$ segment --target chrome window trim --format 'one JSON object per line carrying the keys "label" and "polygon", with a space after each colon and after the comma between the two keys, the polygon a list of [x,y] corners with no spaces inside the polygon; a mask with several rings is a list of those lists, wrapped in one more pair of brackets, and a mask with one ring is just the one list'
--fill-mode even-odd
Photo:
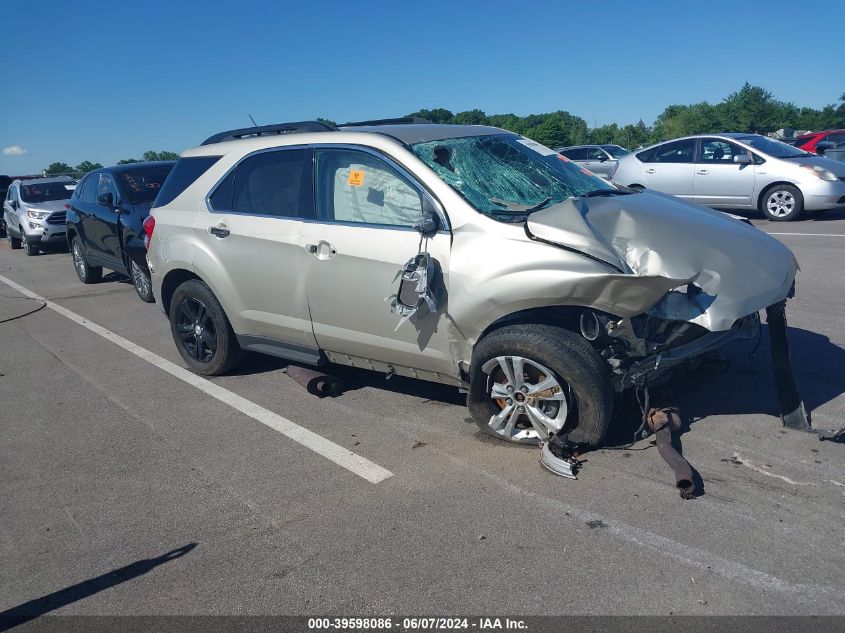
{"label": "chrome window trim", "polygon": [[[320,149],[342,149],[364,152],[384,161],[407,179],[412,187],[422,195],[428,196],[441,220],[441,229],[437,233],[450,233],[450,225],[444,209],[437,197],[406,167],[391,157],[376,149],[368,146],[345,143],[337,143],[315,144],[303,144],[279,146],[252,151],[240,157],[212,186],[204,199],[206,209],[209,213],[217,215],[235,215],[296,221],[320,224],[327,224],[413,231],[413,227],[350,222],[293,216],[254,213],[230,210],[217,210],[212,207],[210,199],[225,179],[245,160],[258,154],[289,150],[313,149],[312,172],[316,164],[316,151]],[[312,195],[316,214],[316,191]]]}

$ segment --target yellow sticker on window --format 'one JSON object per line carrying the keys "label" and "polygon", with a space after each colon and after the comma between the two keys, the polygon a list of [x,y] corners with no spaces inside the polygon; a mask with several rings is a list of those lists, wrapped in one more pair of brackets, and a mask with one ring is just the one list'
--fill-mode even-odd
{"label": "yellow sticker on window", "polygon": [[364,182],[365,172],[362,170],[349,170],[348,183],[349,185],[358,187],[362,186]]}

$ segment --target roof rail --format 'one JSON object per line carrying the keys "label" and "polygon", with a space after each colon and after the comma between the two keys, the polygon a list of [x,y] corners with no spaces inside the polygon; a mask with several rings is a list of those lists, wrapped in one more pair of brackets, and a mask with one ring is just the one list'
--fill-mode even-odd
{"label": "roof rail", "polygon": [[318,121],[302,121],[296,122],[284,123],[236,129],[223,132],[213,135],[205,140],[201,145],[206,145],[252,137],[257,137],[271,135],[280,135],[307,132],[315,132],[336,131],[338,128],[331,124]]}
{"label": "roof rail", "polygon": [[337,127],[377,126],[382,125],[407,124],[433,124],[433,122],[419,117],[401,117],[399,118],[394,118],[371,120],[367,121],[351,122],[341,124]]}

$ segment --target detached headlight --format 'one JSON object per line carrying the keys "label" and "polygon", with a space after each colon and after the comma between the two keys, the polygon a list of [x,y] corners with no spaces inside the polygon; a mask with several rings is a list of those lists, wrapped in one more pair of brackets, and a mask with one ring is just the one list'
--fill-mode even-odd
{"label": "detached headlight", "polygon": [[30,218],[35,219],[43,219],[50,215],[51,212],[40,211],[28,210],[26,215]]}
{"label": "detached headlight", "polygon": [[812,173],[812,174],[825,181],[834,182],[838,181],[839,179],[834,173],[827,169],[823,167],[815,165],[801,165],[801,167]]}

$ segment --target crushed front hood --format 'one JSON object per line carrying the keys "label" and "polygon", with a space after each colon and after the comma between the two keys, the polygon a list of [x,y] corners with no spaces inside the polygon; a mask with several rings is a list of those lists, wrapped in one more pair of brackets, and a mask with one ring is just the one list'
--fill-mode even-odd
{"label": "crushed front hood", "polygon": [[[797,269],[795,258],[785,246],[756,228],[709,209],[687,203],[663,194],[645,192],[637,194],[590,198],[575,198],[531,214],[524,227],[530,237],[555,244],[605,262],[624,274],[648,279],[655,288],[678,288],[692,281],[702,293],[683,311],[673,311],[671,306],[661,306],[661,317],[687,320],[714,331],[727,330],[738,319],[784,299],[790,291]],[[640,304],[644,312],[650,311],[664,294],[650,293]],[[607,275],[618,285],[620,275]],[[601,308],[621,316],[628,316],[606,308]],[[644,279],[631,285],[641,285]]]}

